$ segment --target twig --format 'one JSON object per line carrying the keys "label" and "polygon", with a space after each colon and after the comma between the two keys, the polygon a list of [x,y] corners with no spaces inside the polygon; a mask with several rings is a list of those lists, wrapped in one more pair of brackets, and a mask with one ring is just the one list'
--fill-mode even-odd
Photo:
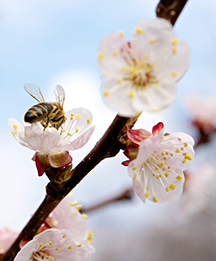
{"label": "twig", "polygon": [[115,195],[108,199],[102,201],[90,206],[86,207],[82,207],[81,212],[84,213],[90,213],[88,212],[93,211],[101,208],[116,202],[124,200],[131,200],[133,198],[134,192],[133,187],[130,187],[125,189],[116,195]]}

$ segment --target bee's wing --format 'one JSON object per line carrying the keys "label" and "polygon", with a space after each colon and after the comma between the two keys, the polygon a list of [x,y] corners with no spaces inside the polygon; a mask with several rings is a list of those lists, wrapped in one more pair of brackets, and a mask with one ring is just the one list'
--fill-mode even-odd
{"label": "bee's wing", "polygon": [[43,96],[41,92],[39,87],[35,85],[31,84],[25,84],[24,87],[25,91],[31,96],[39,102],[43,102],[45,101]]}
{"label": "bee's wing", "polygon": [[61,105],[63,107],[64,102],[65,98],[65,92],[62,86],[58,85],[55,87],[54,93],[56,98],[57,103]]}

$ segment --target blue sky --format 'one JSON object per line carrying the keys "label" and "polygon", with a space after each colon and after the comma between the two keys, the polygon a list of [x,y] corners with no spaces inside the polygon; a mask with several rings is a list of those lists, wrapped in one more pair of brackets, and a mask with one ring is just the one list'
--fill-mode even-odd
{"label": "blue sky", "polygon": [[[1,166],[0,199],[4,198],[0,220],[0,226],[7,225],[21,228],[39,204],[44,196],[44,187],[47,182],[46,177],[38,178],[33,162],[30,160],[34,153],[16,143],[9,130],[7,123],[8,118],[13,117],[21,121],[24,114],[35,102],[23,89],[24,83],[33,83],[40,87],[47,101],[53,101],[53,89],[56,84],[61,84],[65,89],[66,94],[65,109],[83,106],[92,111],[97,128],[92,138],[85,148],[72,154],[76,165],[94,145],[109,125],[116,113],[106,107],[100,95],[101,79],[96,60],[97,47],[103,36],[117,30],[123,30],[129,40],[134,25],[140,20],[155,17],[156,0],[136,0],[130,1],[116,0],[105,1],[93,0],[60,0],[34,1],[20,0],[0,0],[0,51],[1,123],[0,133],[1,137]],[[177,97],[172,106],[157,114],[144,114],[137,125],[150,130],[153,124],[163,120],[168,131],[187,131],[193,134],[192,130],[188,129],[188,114],[183,107],[183,101],[185,96],[197,93],[203,95],[215,95],[216,77],[216,35],[215,24],[216,4],[215,0],[197,1],[189,1],[174,28],[177,37],[185,40],[191,47],[191,61],[187,72],[183,78],[178,84]],[[116,160],[107,160],[94,170],[75,190],[75,194],[78,200],[85,201],[86,197],[93,200],[104,192],[108,193],[111,188],[118,190],[121,184],[131,184],[126,169],[119,164],[124,157],[120,154]],[[146,204],[150,213],[154,213],[156,206]],[[136,212],[140,213],[137,207]]]}

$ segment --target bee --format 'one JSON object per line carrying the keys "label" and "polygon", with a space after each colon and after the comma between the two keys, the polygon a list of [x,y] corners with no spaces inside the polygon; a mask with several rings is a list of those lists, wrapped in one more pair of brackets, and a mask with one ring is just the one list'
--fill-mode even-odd
{"label": "bee", "polygon": [[32,124],[35,123],[40,122],[44,128],[44,131],[48,126],[52,126],[58,130],[61,125],[66,121],[66,117],[63,108],[63,106],[65,98],[65,94],[64,90],[62,86],[58,85],[55,87],[54,92],[56,98],[56,102],[51,103],[45,101],[39,87],[36,86],[31,84],[25,84],[24,87],[25,91],[31,96],[39,102],[39,103],[33,106],[25,113],[24,117],[24,121]]}

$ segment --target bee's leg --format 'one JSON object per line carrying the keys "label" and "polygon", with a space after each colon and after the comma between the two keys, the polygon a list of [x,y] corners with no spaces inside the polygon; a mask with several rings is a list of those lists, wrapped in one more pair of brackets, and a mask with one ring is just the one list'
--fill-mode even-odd
{"label": "bee's leg", "polygon": [[44,132],[47,127],[49,122],[49,118],[47,118],[47,120],[46,124],[43,124],[42,122],[42,124],[44,128],[44,130],[43,128]]}

